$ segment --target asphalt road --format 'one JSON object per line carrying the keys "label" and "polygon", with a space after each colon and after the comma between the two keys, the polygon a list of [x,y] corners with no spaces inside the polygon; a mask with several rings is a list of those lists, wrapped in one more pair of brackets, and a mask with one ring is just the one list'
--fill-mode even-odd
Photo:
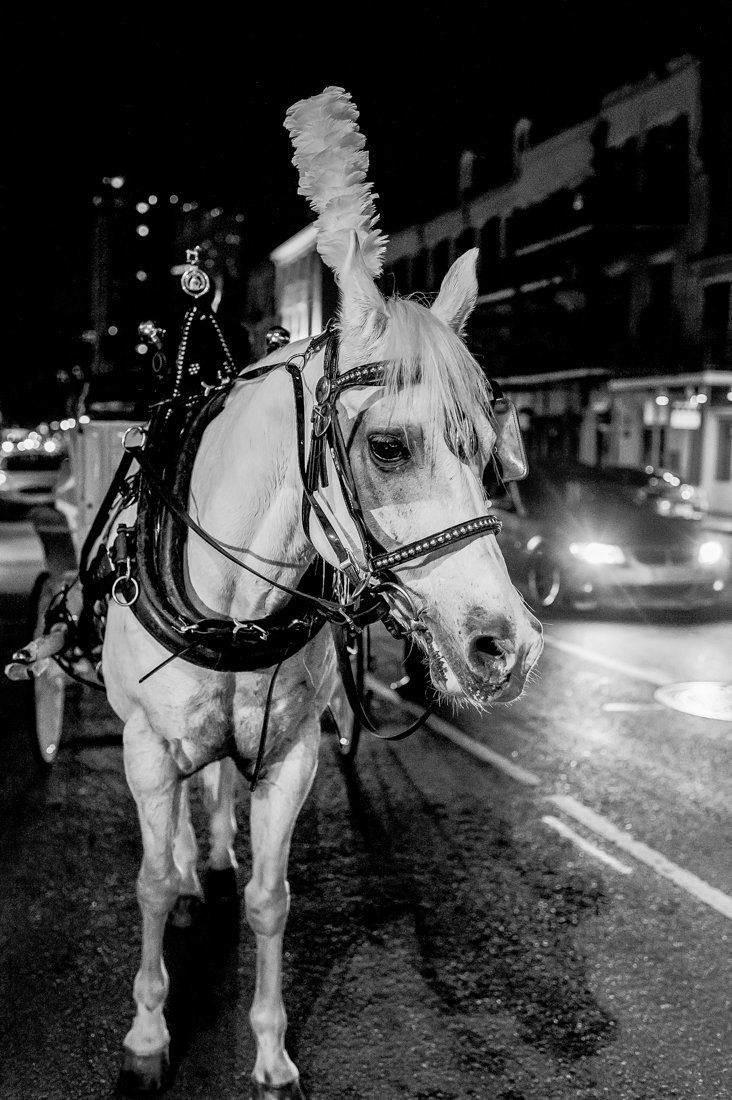
{"label": "asphalt road", "polygon": [[[732,722],[693,717],[660,705],[653,699],[659,681],[724,678],[732,657],[732,630],[725,610],[707,622],[557,619],[549,624],[538,678],[518,704],[459,719],[473,751],[448,740],[455,721],[391,746],[364,735],[353,774],[341,768],[332,735],[324,739],[320,772],[295,834],[290,874],[293,899],[287,938],[285,996],[289,1014],[288,1049],[298,1064],[307,1100],[593,1100],[726,1099],[732,1095],[732,814]],[[27,749],[22,685],[2,684],[4,764],[0,777],[2,909],[0,916],[0,1096],[5,1100],[99,1100],[114,1096],[122,1037],[130,1023],[140,930],[134,888],[140,849],[135,812],[122,773],[118,726],[101,695],[69,689],[63,748],[48,776],[38,776]],[[168,1014],[176,1073],[169,1100],[225,1100],[247,1096],[253,1049],[247,1018],[255,961],[245,921],[225,910],[202,913],[192,932],[169,931],[165,952],[173,983]],[[374,674],[382,684],[397,674],[398,650],[379,634]],[[4,646],[19,638],[20,605],[5,606]],[[392,701],[378,697],[374,704],[383,726],[404,723]],[[247,863],[246,816],[238,844],[243,885]]]}

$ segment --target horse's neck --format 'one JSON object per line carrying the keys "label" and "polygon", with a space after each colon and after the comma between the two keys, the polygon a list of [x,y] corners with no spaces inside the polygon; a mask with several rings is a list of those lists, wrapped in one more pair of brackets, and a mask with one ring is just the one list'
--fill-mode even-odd
{"label": "horse's neck", "polygon": [[[194,466],[191,488],[190,510],[202,527],[224,544],[229,551],[263,575],[294,587],[314,555],[300,524],[301,487],[297,462],[294,402],[290,378],[278,370],[261,382],[238,384],[221,413],[206,430]],[[198,598],[217,613],[243,618],[261,618],[288,598],[285,594],[224,558],[194,534],[188,538],[188,578]]]}

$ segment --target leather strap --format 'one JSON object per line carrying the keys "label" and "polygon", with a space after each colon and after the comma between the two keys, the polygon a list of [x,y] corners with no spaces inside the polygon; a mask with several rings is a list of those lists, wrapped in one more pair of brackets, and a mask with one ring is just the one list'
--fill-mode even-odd
{"label": "leather strap", "polygon": [[379,739],[389,741],[400,741],[406,739],[423,726],[434,710],[434,702],[429,703],[422,715],[407,728],[397,733],[392,734],[380,733],[371,720],[364,707],[355,682],[347,648],[347,631],[339,624],[331,622],[331,626],[338,663],[348,702],[355,716],[368,731]]}

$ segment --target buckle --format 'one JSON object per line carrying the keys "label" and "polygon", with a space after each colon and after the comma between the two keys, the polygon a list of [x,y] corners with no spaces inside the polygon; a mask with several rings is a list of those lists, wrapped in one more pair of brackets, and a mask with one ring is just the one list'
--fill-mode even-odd
{"label": "buckle", "polygon": [[249,631],[253,632],[263,641],[267,641],[269,637],[269,632],[263,628],[259,627],[256,623],[252,622],[238,620],[234,617],[233,622],[233,633],[235,638],[241,631]]}

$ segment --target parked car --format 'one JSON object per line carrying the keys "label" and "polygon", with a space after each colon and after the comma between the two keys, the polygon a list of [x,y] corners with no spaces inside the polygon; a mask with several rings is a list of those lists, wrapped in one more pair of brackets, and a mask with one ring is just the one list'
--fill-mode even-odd
{"label": "parked car", "polygon": [[682,517],[697,520],[703,519],[708,511],[708,500],[705,492],[699,486],[686,482],[673,471],[648,465],[644,467],[604,466],[601,469],[602,474],[615,481],[626,489],[633,502],[642,505],[650,502],[660,514]]}
{"label": "parked car", "polygon": [[64,454],[58,451],[49,452],[43,449],[16,450],[0,455],[0,514],[9,517],[18,510],[18,506],[25,508],[35,505],[52,503]]}
{"label": "parked car", "polygon": [[651,500],[641,504],[629,499],[626,488],[595,468],[562,460],[550,463],[533,461],[527,480],[507,484],[492,496],[492,508],[504,522],[499,540],[512,580],[536,610],[562,604],[579,608],[615,607],[690,609],[716,604],[727,581],[729,562],[722,544],[704,532],[696,521],[679,516],[660,514]]}

